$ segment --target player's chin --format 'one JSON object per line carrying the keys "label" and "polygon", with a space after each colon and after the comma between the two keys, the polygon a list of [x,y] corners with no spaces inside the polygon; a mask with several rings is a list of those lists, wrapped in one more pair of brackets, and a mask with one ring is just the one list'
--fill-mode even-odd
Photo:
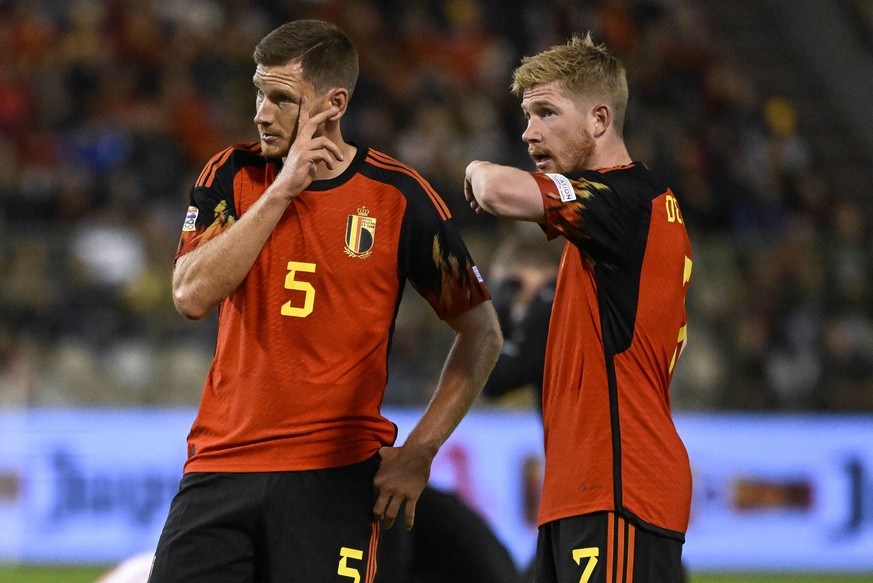
{"label": "player's chin", "polygon": [[260,142],[263,155],[268,158],[284,158],[288,153],[288,144],[283,140],[279,140],[275,138],[265,139],[262,138]]}

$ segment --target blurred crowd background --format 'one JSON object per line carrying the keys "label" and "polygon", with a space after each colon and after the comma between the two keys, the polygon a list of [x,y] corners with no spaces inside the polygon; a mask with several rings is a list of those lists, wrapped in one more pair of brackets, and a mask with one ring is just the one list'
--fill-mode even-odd
{"label": "blurred crowd background", "polygon": [[[830,95],[806,69],[761,10],[768,2],[665,0],[504,0],[367,0],[282,2],[278,0],[0,0],[0,408],[55,406],[192,406],[197,403],[214,346],[215,317],[191,323],[174,312],[169,277],[192,183],[211,156],[232,143],[255,141],[252,49],[262,36],[286,20],[312,16],[334,21],[350,35],[360,50],[362,75],[343,126],[347,139],[380,149],[416,167],[442,193],[486,279],[510,268],[514,247],[538,247],[556,262],[561,246],[520,225],[474,215],[463,202],[463,169],[472,158],[530,167],[521,137],[525,120],[508,86],[518,60],[588,29],[626,62],[631,95],[625,132],[631,155],[667,175],[681,204],[694,249],[694,277],[689,295],[689,342],[674,381],[673,404],[676,410],[873,411],[873,300],[867,290],[873,276],[870,181],[873,158],[828,101]],[[387,404],[420,405],[428,399],[452,334],[413,293],[407,293],[395,334]],[[852,44],[873,55],[873,4],[868,0],[835,0],[827,5],[853,26],[843,31]]]}

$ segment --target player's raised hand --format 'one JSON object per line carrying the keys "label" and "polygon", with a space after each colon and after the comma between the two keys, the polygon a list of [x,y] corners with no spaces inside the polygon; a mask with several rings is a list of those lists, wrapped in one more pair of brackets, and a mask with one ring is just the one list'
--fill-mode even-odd
{"label": "player's raised hand", "polygon": [[309,186],[314,179],[319,164],[324,164],[328,169],[333,169],[336,163],[342,161],[343,157],[340,147],[322,134],[323,124],[338,114],[340,109],[333,107],[313,115],[311,111],[311,100],[301,96],[295,137],[292,141],[282,169],[275,182],[280,184],[283,192],[289,200],[295,197]]}

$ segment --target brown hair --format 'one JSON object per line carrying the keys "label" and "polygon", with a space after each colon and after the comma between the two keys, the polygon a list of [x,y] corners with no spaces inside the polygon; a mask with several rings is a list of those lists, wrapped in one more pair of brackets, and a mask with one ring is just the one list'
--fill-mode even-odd
{"label": "brown hair", "polygon": [[556,81],[561,87],[583,99],[603,100],[612,107],[616,133],[622,134],[628,97],[626,71],[622,63],[603,45],[596,45],[588,32],[583,38],[575,34],[565,45],[557,45],[536,55],[525,57],[518,68],[514,71],[511,89],[514,94],[521,96],[526,90]]}
{"label": "brown hair", "polygon": [[351,96],[359,74],[358,56],[357,51],[350,39],[336,26],[328,22],[311,19],[305,19],[285,23],[265,36],[256,46],[253,57],[256,64],[266,66],[277,66],[299,60],[302,66],[304,79],[313,86],[317,93],[322,94],[334,87],[346,88]]}

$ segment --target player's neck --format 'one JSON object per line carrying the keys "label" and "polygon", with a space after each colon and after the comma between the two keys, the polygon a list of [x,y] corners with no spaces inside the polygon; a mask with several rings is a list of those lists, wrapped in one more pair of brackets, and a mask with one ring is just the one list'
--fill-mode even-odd
{"label": "player's neck", "polygon": [[343,160],[335,163],[332,169],[324,164],[318,164],[314,180],[326,180],[335,178],[344,172],[351,164],[357,152],[357,147],[344,141],[340,138],[339,140],[335,140],[343,154]]}
{"label": "player's neck", "polygon": [[632,160],[623,141],[619,139],[614,139],[599,145],[589,161],[588,167],[592,169],[609,168],[631,164]]}

